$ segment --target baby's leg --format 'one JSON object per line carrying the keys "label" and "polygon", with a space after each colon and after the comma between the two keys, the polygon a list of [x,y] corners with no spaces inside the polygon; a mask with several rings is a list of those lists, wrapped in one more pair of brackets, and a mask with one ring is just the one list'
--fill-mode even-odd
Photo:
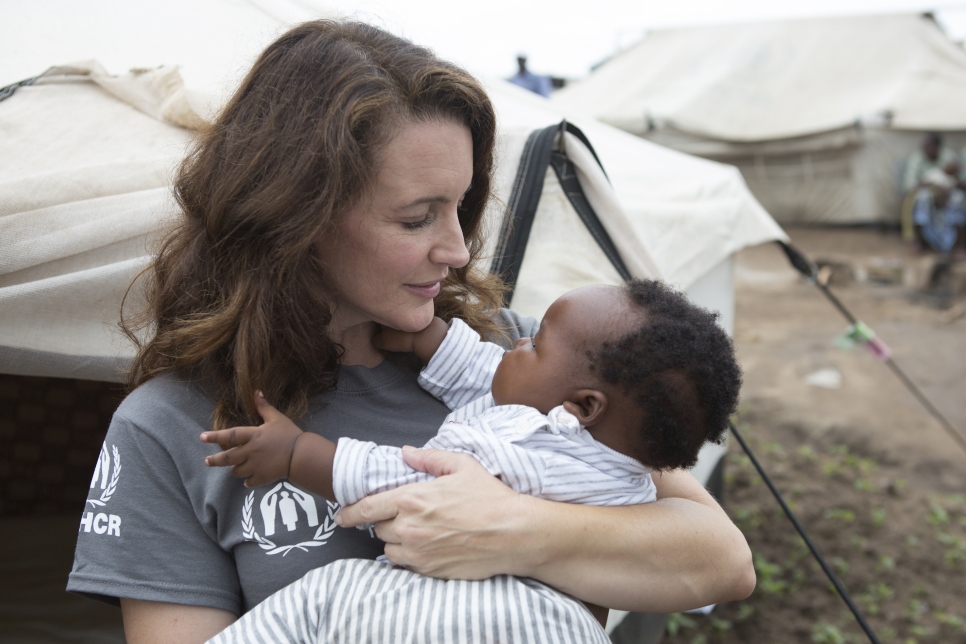
{"label": "baby's leg", "polygon": [[377,644],[393,644],[402,641],[453,643],[608,644],[609,639],[593,615],[580,602],[536,581],[503,575],[478,581],[436,579],[370,560],[346,559],[317,569],[271,596],[209,642],[214,644],[290,642],[328,644],[366,642]]}
{"label": "baby's leg", "polygon": [[267,598],[229,627],[210,640],[209,644],[290,642],[308,644],[317,642],[321,616],[324,611],[326,566],[311,571],[301,578]]}

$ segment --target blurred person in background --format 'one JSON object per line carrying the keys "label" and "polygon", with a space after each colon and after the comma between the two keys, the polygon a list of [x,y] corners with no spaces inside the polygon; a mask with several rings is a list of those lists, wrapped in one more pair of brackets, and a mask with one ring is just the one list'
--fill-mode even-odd
{"label": "blurred person in background", "polygon": [[909,242],[915,245],[917,238],[913,222],[913,211],[920,188],[924,186],[923,179],[926,174],[933,170],[943,171],[948,165],[958,163],[957,156],[951,149],[944,147],[941,135],[935,132],[931,132],[924,135],[920,149],[913,153],[905,162],[903,178],[901,186],[903,201],[901,216],[902,237],[904,241]]}
{"label": "blurred person in background", "polygon": [[552,88],[552,82],[549,76],[540,75],[532,73],[527,67],[527,55],[524,53],[520,53],[517,58],[518,66],[518,73],[507,80],[513,84],[545,97],[550,95]]}
{"label": "blurred person in background", "polygon": [[944,169],[934,168],[930,170],[922,177],[912,210],[912,220],[916,242],[919,250],[930,250],[944,254],[966,255],[966,238],[963,233],[966,222],[966,210],[964,210],[964,193],[958,184],[959,164],[951,161]]}

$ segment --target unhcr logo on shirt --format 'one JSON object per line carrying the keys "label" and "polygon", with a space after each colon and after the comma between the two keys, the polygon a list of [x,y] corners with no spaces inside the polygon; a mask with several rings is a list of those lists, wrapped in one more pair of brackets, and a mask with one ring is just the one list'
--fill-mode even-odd
{"label": "unhcr logo on shirt", "polygon": [[[86,502],[96,509],[106,506],[117,490],[121,469],[121,462],[120,453],[116,445],[112,445],[111,453],[113,457],[108,453],[106,442],[102,446],[90,485],[91,492]],[[89,533],[102,534],[120,537],[121,516],[100,512],[85,512],[82,516],[79,530]]]}
{"label": "unhcr logo on shirt", "polygon": [[[279,482],[263,494],[257,508],[260,520],[256,526],[255,515],[255,490],[248,494],[243,504],[242,519],[243,539],[256,542],[268,555],[285,554],[295,549],[307,552],[309,547],[318,547],[324,545],[336,530],[335,515],[339,508],[337,503],[326,501],[327,515],[320,520],[314,496],[287,482]],[[296,536],[299,526],[316,528],[313,537],[309,540],[291,544],[277,543]]]}

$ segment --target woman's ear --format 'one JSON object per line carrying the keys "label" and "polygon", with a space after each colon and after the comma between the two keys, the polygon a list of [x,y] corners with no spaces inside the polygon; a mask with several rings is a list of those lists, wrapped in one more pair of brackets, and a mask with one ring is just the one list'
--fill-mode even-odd
{"label": "woman's ear", "polygon": [[602,391],[591,389],[582,389],[573,393],[568,400],[564,401],[563,405],[566,411],[576,417],[582,426],[588,427],[600,421],[607,409],[608,403],[606,395]]}

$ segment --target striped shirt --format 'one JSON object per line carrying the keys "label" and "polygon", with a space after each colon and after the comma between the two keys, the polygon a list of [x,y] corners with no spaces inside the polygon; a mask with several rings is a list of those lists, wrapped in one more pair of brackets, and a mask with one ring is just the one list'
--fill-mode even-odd
{"label": "striped shirt", "polygon": [[436,579],[373,560],[345,559],[314,570],[266,599],[224,631],[210,640],[210,644],[247,643],[267,644],[288,643],[377,644],[443,644],[527,642],[553,644],[609,644],[609,638],[585,606],[578,601],[534,580],[502,575],[478,581]]}
{"label": "striped shirt", "polygon": [[[545,416],[533,408],[521,405],[496,405],[490,393],[490,384],[504,351],[495,344],[480,342],[480,336],[459,319],[453,321],[445,340],[419,377],[420,385],[453,409],[438,432],[424,447],[472,454],[491,474],[499,477],[515,491],[557,501],[596,505],[630,505],[655,501],[656,493],[648,468],[636,460],[598,442],[560,405]],[[339,504],[349,505],[366,496],[415,482],[430,480],[433,476],[409,467],[402,458],[400,449],[342,437],[339,441],[333,468],[333,489]]]}
{"label": "striped shirt", "polygon": [[[216,644],[232,642],[443,642],[609,643],[609,638],[582,602],[535,580],[502,575],[479,581],[437,579],[420,575],[381,561],[345,559],[312,571],[300,580],[275,593],[211,641]],[[523,405],[495,405],[489,387],[504,349],[485,342],[461,320],[454,320],[443,344],[420,375],[420,385],[453,409],[438,433],[424,447],[469,453],[516,491],[558,501],[597,505],[628,505],[654,501],[656,494],[649,467],[598,442],[561,405],[546,415]],[[333,470],[333,488],[338,502],[346,506],[368,495],[434,477],[406,466],[399,449],[342,437],[338,443]]]}

